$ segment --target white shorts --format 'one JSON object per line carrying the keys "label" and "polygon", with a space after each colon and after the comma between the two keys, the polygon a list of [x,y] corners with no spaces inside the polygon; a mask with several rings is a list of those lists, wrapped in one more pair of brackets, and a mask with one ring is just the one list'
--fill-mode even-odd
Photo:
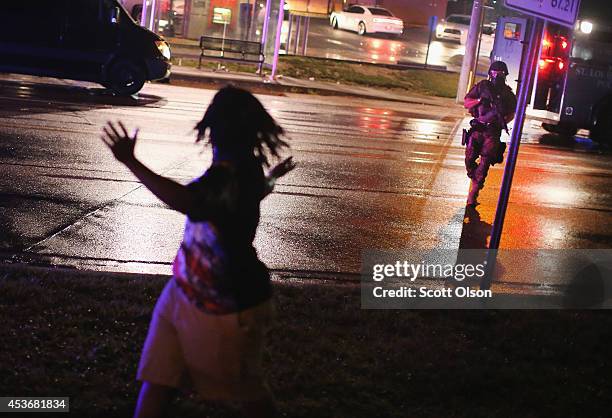
{"label": "white shorts", "polygon": [[193,388],[205,399],[218,400],[257,400],[269,395],[269,391],[263,377],[261,364],[264,336],[272,321],[273,313],[273,305],[270,300],[247,310],[227,315],[212,315],[202,312],[189,301],[173,278],[166,285],[156,304],[140,360],[137,376],[138,380],[166,386],[186,389]]}

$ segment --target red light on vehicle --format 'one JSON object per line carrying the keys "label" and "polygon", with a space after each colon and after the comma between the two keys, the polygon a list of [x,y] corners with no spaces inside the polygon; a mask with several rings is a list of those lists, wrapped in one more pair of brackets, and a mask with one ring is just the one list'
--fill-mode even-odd
{"label": "red light on vehicle", "polygon": [[[555,59],[547,58],[543,59],[540,59],[539,62],[539,66],[540,70],[543,70],[547,68],[549,64],[555,63],[556,61]],[[563,65],[565,65],[561,62],[558,63]],[[562,69],[562,67],[559,68]]]}
{"label": "red light on vehicle", "polygon": [[543,47],[550,47],[551,43],[547,38],[544,38],[542,42]]}
{"label": "red light on vehicle", "polygon": [[562,61],[561,60],[558,64],[558,68],[559,70],[563,70],[564,66],[564,62]]}
{"label": "red light on vehicle", "polygon": [[568,42],[564,40],[561,43],[562,49],[565,49],[563,50],[567,49],[568,45]]}

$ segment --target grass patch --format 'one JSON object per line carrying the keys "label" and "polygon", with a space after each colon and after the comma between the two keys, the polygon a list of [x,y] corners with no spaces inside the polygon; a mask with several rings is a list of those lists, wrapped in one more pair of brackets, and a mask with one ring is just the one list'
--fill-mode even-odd
{"label": "grass patch", "polygon": [[[360,310],[359,290],[351,286],[302,282],[275,283],[278,322],[270,334],[265,363],[283,417],[413,417],[606,416],[611,394],[609,346],[612,341],[612,316],[609,312],[549,311],[374,311]],[[4,322],[0,330],[0,393],[27,396],[71,396],[71,415],[92,417],[131,416],[139,385],[134,380],[138,358],[155,301],[165,282],[164,278],[113,277],[50,271],[24,273],[8,270],[0,274],[0,314]],[[236,417],[235,410],[182,395],[169,410],[172,417]]]}
{"label": "grass patch", "polygon": [[380,65],[349,63],[335,60],[315,59],[303,57],[284,56],[279,59],[279,73],[288,76],[307,79],[311,77],[316,80],[323,81],[339,82],[343,84],[356,85],[394,90],[446,97],[455,97],[458,80],[458,74],[422,69],[402,69],[390,68]]}
{"label": "grass patch", "polygon": [[[421,69],[402,69],[390,68],[380,65],[350,63],[341,61],[290,56],[281,56],[279,59],[278,74],[301,79],[308,79],[313,78],[317,81],[338,82],[344,84],[385,89],[395,91],[454,98],[456,93],[459,74]],[[243,64],[228,61],[221,64],[230,72],[236,72],[255,73],[257,66],[253,64]],[[181,65],[196,67],[199,60],[187,58],[173,58],[173,64],[178,65],[180,59]],[[202,68],[213,69],[218,68],[218,63],[213,61],[202,61]]]}

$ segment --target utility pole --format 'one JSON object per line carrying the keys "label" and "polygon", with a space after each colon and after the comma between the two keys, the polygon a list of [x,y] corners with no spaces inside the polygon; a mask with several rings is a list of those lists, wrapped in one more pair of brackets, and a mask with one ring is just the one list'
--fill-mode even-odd
{"label": "utility pole", "polygon": [[478,43],[480,36],[482,16],[484,12],[483,2],[486,0],[474,0],[472,9],[470,25],[467,39],[465,47],[465,53],[461,69],[457,92],[456,102],[458,103],[463,102],[464,97],[474,80],[474,73],[472,69],[476,68],[476,64],[478,59],[477,54]]}
{"label": "utility pole", "polygon": [[481,281],[480,289],[490,289],[494,274],[497,254],[499,248],[505,216],[509,200],[510,193],[525,119],[525,112],[530,92],[530,86],[536,73],[539,53],[544,25],[544,20],[536,17],[535,22],[531,22],[528,26],[529,34],[529,42],[527,50],[523,52],[519,77],[516,117],[512,131],[509,149],[505,165],[495,217],[492,227],[490,240],[487,254],[486,271]]}

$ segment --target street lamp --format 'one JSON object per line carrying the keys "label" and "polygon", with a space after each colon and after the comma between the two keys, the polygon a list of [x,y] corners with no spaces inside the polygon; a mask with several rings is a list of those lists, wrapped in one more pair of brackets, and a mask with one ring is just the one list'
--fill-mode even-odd
{"label": "street lamp", "polygon": [[593,28],[593,24],[591,22],[584,20],[586,21],[581,21],[579,27],[580,31],[585,34],[589,34],[591,33]]}

